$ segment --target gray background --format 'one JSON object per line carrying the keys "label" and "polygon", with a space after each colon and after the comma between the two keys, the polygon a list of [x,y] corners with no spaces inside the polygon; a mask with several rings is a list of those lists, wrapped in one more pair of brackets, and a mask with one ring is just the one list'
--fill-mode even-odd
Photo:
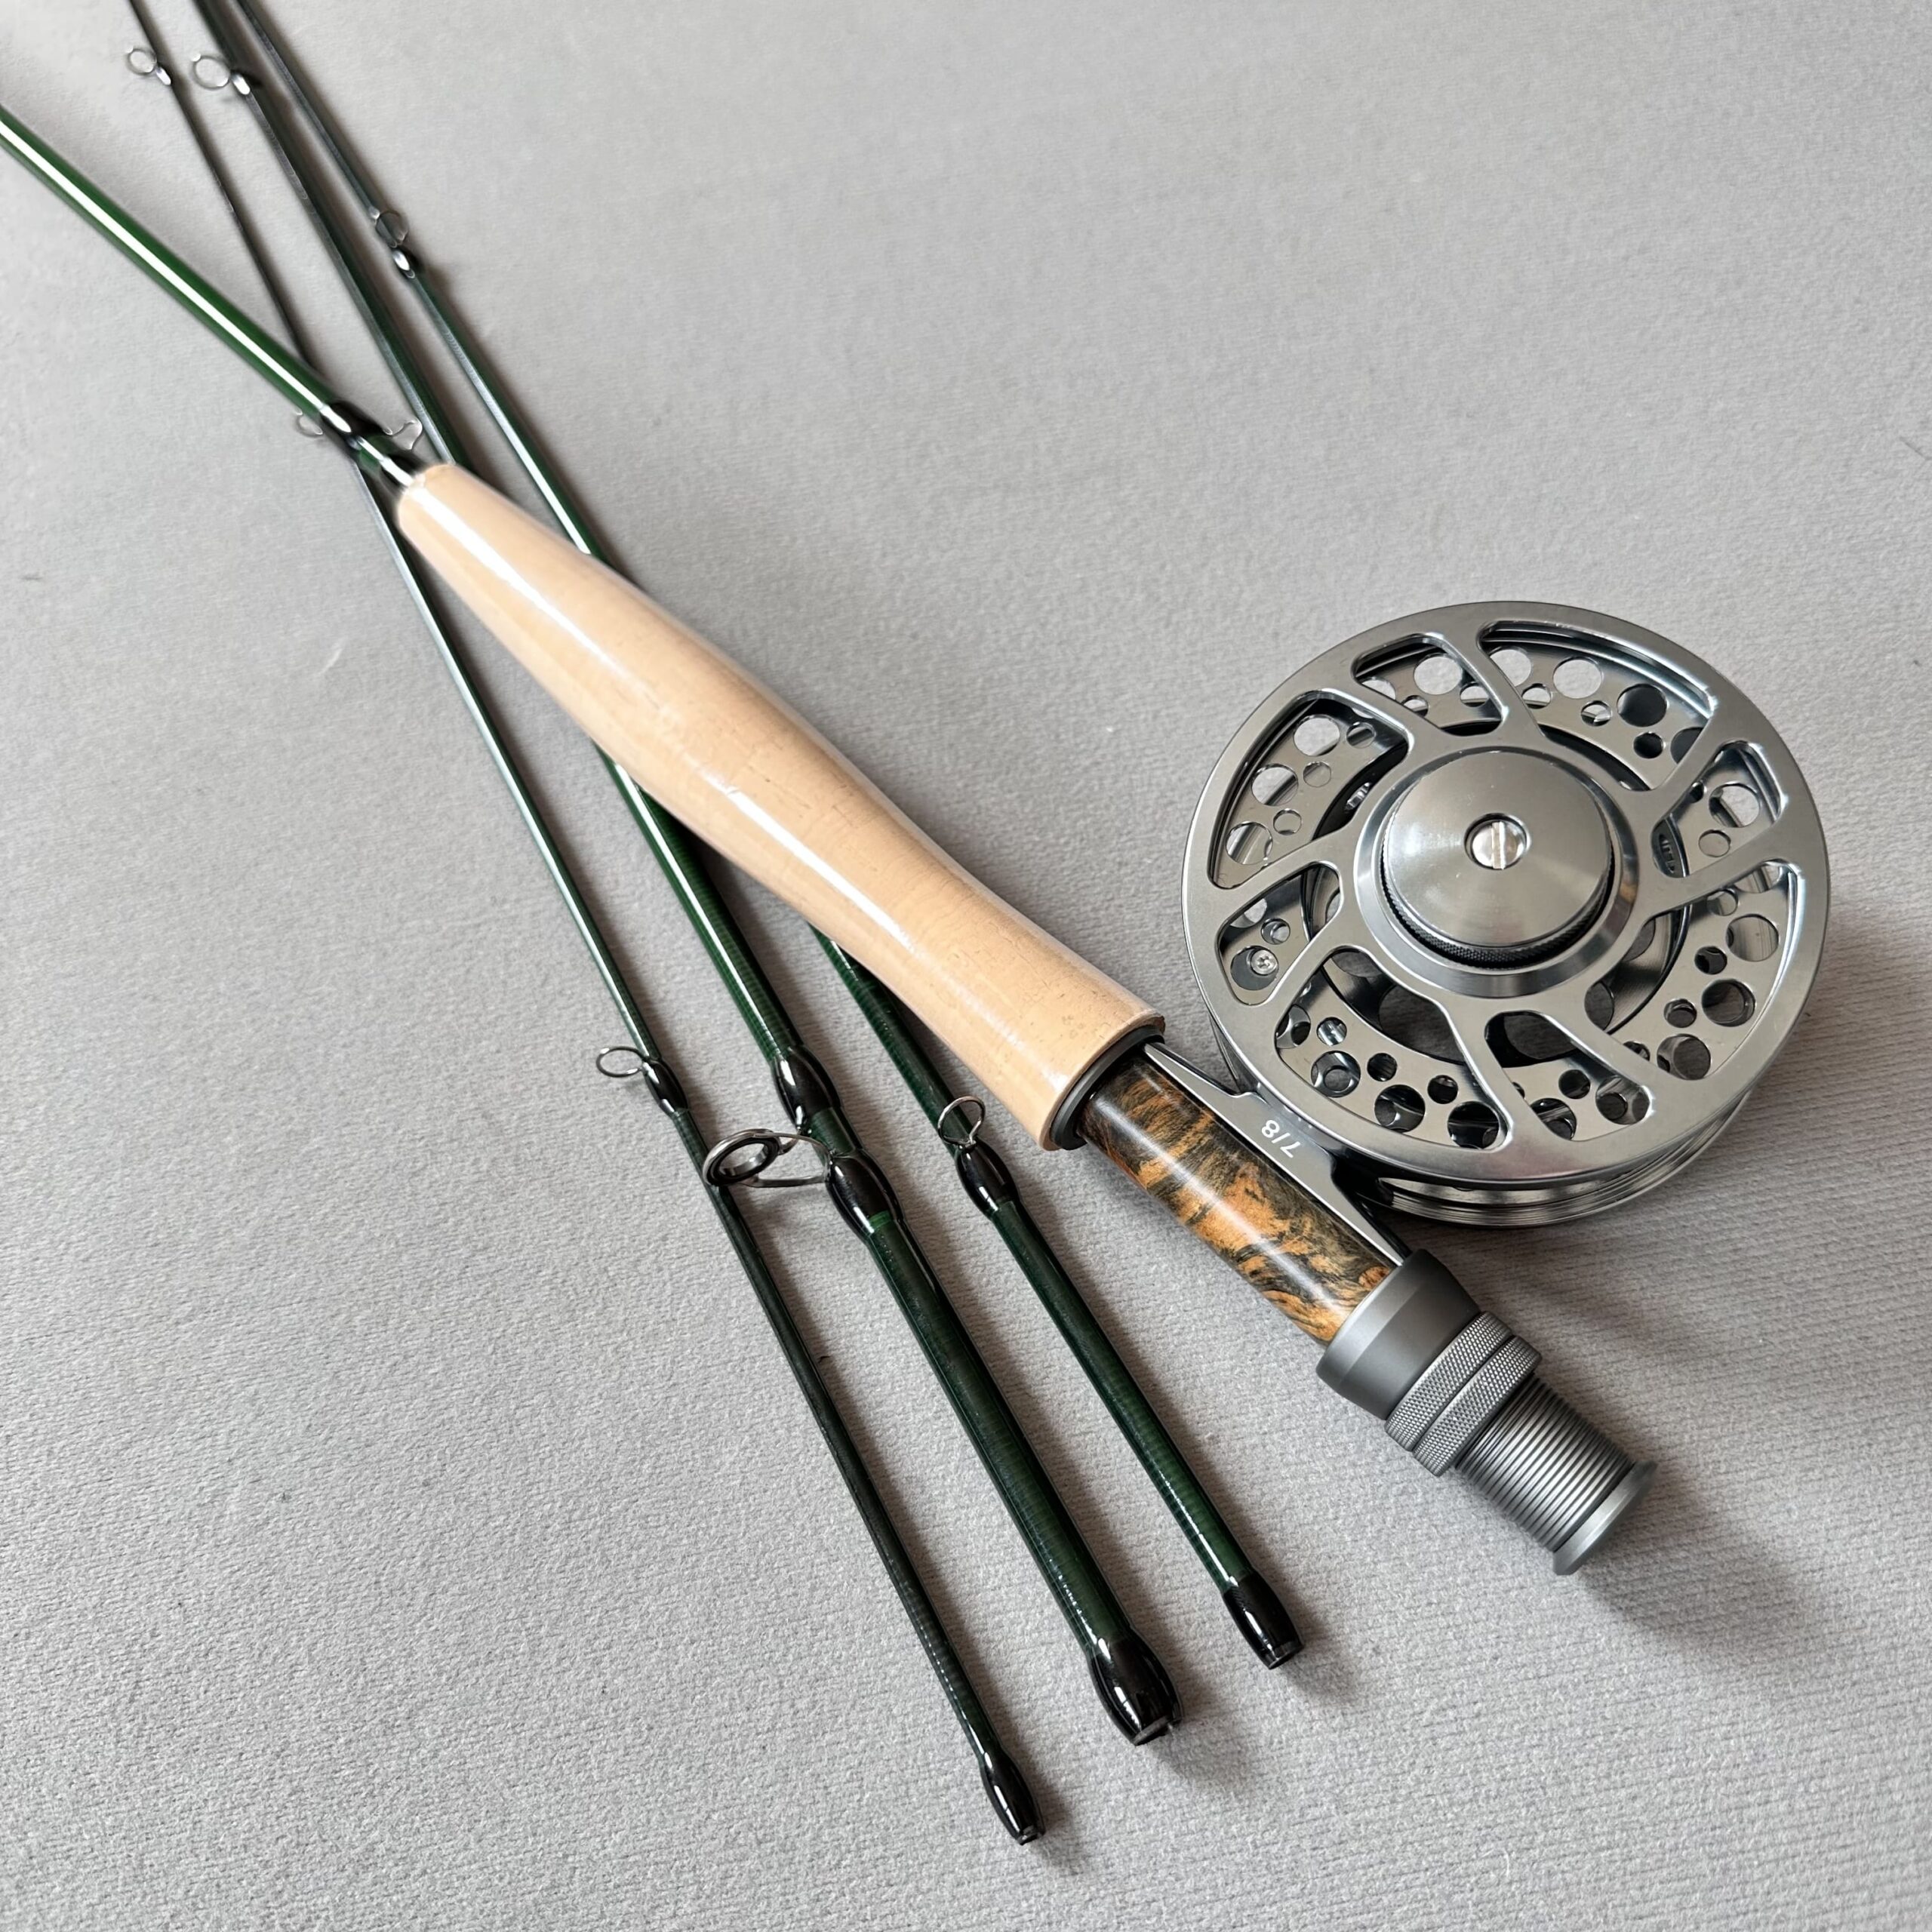
{"label": "gray background", "polygon": [[[41,188],[0,171],[0,583],[5,585],[5,1422],[0,1423],[0,1918],[19,1926],[1897,1926],[1925,1923],[1928,33],[1921,9],[1863,5],[331,3],[278,10],[624,554],[672,605],[756,667],[1001,892],[1162,1004],[1202,1050],[1175,905],[1195,790],[1251,705],[1315,651],[1409,610],[1472,596],[1595,606],[1680,638],[1743,682],[1807,768],[1835,865],[1835,921],[1807,1019],[1758,1100],[1701,1164],[1599,1223],[1433,1238],[1556,1379],[1666,1472],[1652,1506],[1598,1567],[1558,1584],[1509,1526],[1319,1391],[1311,1347],[1100,1163],[1020,1155],[1044,1215],[1312,1641],[1264,1676],[792,921],[753,895],[854,1112],[892,1160],[970,1324],[1189,1706],[1184,1729],[1137,1753],[1105,1727],[1076,1654],[881,1289],[810,1199],[765,1216],[802,1315],[1044,1799],[1052,1826],[1025,1853],[1001,1836],[742,1283],[645,1097],[589,1066],[615,1029],[334,458]],[[0,7],[0,96],[226,283],[253,285],[165,96],[121,65],[128,22],[110,0]],[[714,1122],[764,1121],[772,1105],[721,995],[583,746],[509,675],[501,683]],[[340,298],[311,265],[311,318],[383,407]],[[226,146],[300,242],[232,100],[211,104]],[[178,53],[201,45],[186,5],[158,9]]]}

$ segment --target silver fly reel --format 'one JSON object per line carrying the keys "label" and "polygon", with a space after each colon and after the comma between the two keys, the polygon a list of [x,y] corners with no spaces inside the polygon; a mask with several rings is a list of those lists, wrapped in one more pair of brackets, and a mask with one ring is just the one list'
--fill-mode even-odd
{"label": "silver fly reel", "polygon": [[1786,1039],[1811,988],[1820,955],[1828,900],[1826,852],[1813,802],[1789,751],[1760,712],[1724,677],[1665,638],[1595,613],[1535,603],[1448,607],[1380,626],[1320,656],[1257,708],[1217,763],[1190,829],[1183,887],[1187,945],[1208,1007],[1241,1076],[1290,1110],[1371,1195],[1420,1214],[1479,1224],[1559,1220],[1598,1211],[1651,1188],[1687,1164],[1722,1131]]}

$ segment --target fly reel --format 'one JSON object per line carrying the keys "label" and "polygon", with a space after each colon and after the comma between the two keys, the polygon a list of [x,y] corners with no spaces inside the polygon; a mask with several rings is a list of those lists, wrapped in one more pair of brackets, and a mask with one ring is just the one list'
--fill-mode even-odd
{"label": "fly reel", "polygon": [[1481,1224],[1561,1220],[1600,1211],[1659,1184],[1707,1146],[1735,1113],[1790,1032],[1816,977],[1829,900],[1826,848],[1813,802],[1788,747],[1730,682],[1669,640],[1595,613],[1527,602],[1450,606],[1378,626],[1318,657],[1257,708],[1217,762],[1190,828],[1183,891],[1188,950],[1211,1016],[1241,1077],[1295,1115],[1369,1195],[1417,1214]]}

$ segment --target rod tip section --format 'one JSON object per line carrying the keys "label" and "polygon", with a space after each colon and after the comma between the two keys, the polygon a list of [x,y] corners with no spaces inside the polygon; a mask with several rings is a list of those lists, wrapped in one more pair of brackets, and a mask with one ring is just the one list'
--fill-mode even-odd
{"label": "rod tip section", "polygon": [[1017,1844],[1027,1844],[1041,1836],[1044,1828],[1036,1802],[1020,1770],[1002,1752],[992,1751],[981,1761],[981,1775],[986,1795],[1007,1832]]}
{"label": "rod tip section", "polygon": [[1298,1654],[1304,1644],[1289,1614],[1269,1585],[1257,1574],[1251,1573],[1223,1593],[1223,1601],[1247,1644],[1268,1669],[1274,1669]]}
{"label": "rod tip section", "polygon": [[1131,1629],[1113,1638],[1100,1639],[1088,1659],[1094,1683],[1111,1718],[1130,1742],[1137,1746],[1164,1735],[1180,1718],[1180,1700],[1165,1670],[1144,1641]]}

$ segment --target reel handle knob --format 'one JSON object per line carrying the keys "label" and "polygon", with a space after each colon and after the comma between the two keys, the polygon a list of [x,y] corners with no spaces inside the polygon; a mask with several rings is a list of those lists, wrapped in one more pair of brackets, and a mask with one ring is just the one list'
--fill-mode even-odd
{"label": "reel handle knob", "polygon": [[966,874],[840,753],[757,680],[614,572],[586,557],[475,476],[447,463],[423,472],[401,493],[397,515],[401,532],[461,600],[614,761],[706,841],[786,901],[884,980],[1044,1146],[1061,1144],[1055,1125],[1069,1097],[1128,1039],[1158,1032],[1158,1015]]}

